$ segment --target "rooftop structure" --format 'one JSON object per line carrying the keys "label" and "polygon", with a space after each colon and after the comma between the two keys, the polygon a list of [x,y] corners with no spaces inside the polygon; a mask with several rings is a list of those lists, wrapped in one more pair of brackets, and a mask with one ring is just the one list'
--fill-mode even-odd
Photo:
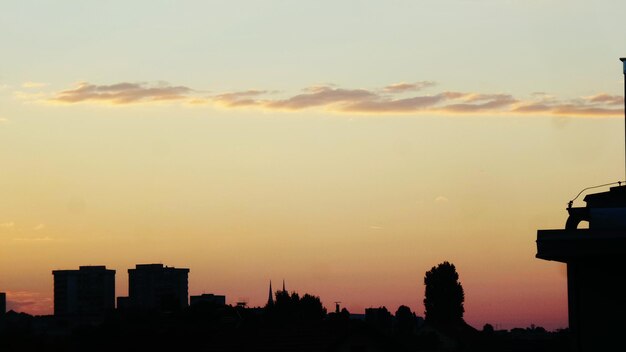
{"label": "rooftop structure", "polygon": [[59,316],[86,316],[101,315],[107,311],[115,308],[115,270],[106,269],[106,266],[80,266],[78,270],[56,270],[52,272],[54,279],[54,315]]}
{"label": "rooftop structure", "polygon": [[163,266],[163,264],[137,264],[135,269],[128,269],[129,279],[129,306],[134,309],[146,310],[169,311],[179,310],[188,306],[188,268],[178,268]]}
{"label": "rooftop structure", "polygon": [[[623,293],[623,276],[626,271],[626,192],[626,186],[616,186],[605,192],[588,195],[585,199],[587,206],[580,208],[568,208],[569,216],[564,230],[539,230],[537,237],[537,258],[567,263],[569,324],[574,336],[575,351],[586,351],[607,350],[616,345],[626,327],[626,300]],[[589,224],[589,229],[579,229],[578,224],[586,220]]]}
{"label": "rooftop structure", "polygon": [[226,297],[223,295],[205,294],[201,294],[203,295],[191,296],[190,297],[190,305],[193,306],[197,304],[211,304],[215,305],[222,306],[226,305]]}

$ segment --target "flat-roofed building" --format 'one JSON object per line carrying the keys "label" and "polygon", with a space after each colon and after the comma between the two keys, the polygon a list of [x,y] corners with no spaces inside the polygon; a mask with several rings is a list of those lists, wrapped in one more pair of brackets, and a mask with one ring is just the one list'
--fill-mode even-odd
{"label": "flat-roofed building", "polygon": [[104,266],[80,266],[78,270],[54,270],[52,273],[54,277],[54,312],[55,316],[79,316],[100,315],[115,308],[115,270],[108,269]]}
{"label": "flat-roofed building", "polygon": [[135,269],[128,269],[129,279],[129,304],[130,308],[144,310],[171,311],[179,310],[188,306],[188,268],[178,268],[163,266],[163,264],[137,264]]}
{"label": "flat-roofed building", "polygon": [[[578,352],[615,350],[615,346],[623,346],[623,334],[626,329],[626,303],[623,292],[623,277],[626,270],[624,259],[626,255],[626,186],[619,184],[608,191],[585,195],[586,207],[573,207],[573,200],[569,205],[567,210],[569,214],[564,229],[537,230],[537,258],[566,264],[567,272],[568,306],[570,335],[572,339],[572,351]],[[587,228],[579,228],[580,222],[587,222]]]}
{"label": "flat-roofed building", "polygon": [[196,296],[190,296],[190,304],[191,306],[204,303],[217,305],[224,306],[226,303],[226,299],[224,295],[204,294]]}

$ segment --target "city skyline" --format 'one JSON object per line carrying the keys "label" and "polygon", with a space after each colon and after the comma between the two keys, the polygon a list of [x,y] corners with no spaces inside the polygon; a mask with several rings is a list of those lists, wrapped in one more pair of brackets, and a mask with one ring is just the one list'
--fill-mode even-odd
{"label": "city skyline", "polygon": [[[392,3],[251,1],[127,2],[87,3],[71,1],[7,1],[0,16],[0,40],[3,44],[3,63],[0,72],[0,292],[7,292],[7,308],[34,314],[53,314],[52,270],[101,264],[120,273],[138,263],[161,263],[190,269],[189,295],[213,292],[225,295],[229,305],[244,300],[257,307],[266,303],[268,280],[286,280],[290,288],[319,296],[330,312],[336,300],[354,314],[370,307],[406,305],[423,315],[423,274],[434,265],[448,260],[456,265],[465,291],[465,320],[476,328],[488,323],[507,328],[537,324],[551,330],[567,327],[567,286],[565,265],[536,259],[536,229],[564,228],[567,204],[582,188],[624,179],[623,75],[618,58],[626,55],[621,34],[626,26],[620,18],[626,7],[622,2],[454,0],[434,2],[397,1]],[[116,298],[129,291],[125,275],[116,275]]]}

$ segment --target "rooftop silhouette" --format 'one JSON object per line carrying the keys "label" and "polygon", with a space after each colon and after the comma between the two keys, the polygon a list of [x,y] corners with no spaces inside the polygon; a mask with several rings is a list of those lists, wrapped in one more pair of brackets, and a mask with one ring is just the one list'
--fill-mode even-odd
{"label": "rooftop silhouette", "polygon": [[188,277],[189,269],[185,268],[178,268],[163,266],[163,264],[137,264],[135,269],[128,269],[129,286],[129,293],[128,300],[129,308],[141,310],[174,311],[180,310],[188,306]]}
{"label": "rooftop silhouette", "polygon": [[78,270],[54,270],[52,273],[54,277],[54,314],[57,316],[87,316],[102,315],[115,307],[115,270],[106,269],[106,266],[80,266]]}
{"label": "rooftop silhouette", "polygon": [[[567,263],[569,328],[573,331],[575,351],[592,351],[612,348],[620,343],[622,331],[626,330],[626,323],[623,318],[626,314],[626,301],[623,296],[623,283],[620,278],[626,270],[626,265],[623,260],[626,255],[626,186],[616,186],[607,191],[588,195],[584,198],[587,206],[579,208],[568,206],[569,215],[564,230],[539,230],[537,236],[537,258]],[[584,221],[589,223],[589,229],[578,229],[579,224]]]}
{"label": "rooftop silhouette", "polygon": [[[335,312],[328,314],[320,297],[307,293],[288,292],[284,282],[281,290],[271,292],[265,307],[248,307],[244,305],[227,305],[223,295],[205,294],[191,296],[191,305],[187,305],[187,285],[189,269],[168,267],[161,264],[141,264],[129,270],[130,297],[119,297],[123,303],[115,310],[111,308],[110,281],[116,272],[103,266],[82,266],[77,270],[55,270],[55,315],[35,317],[11,311],[0,317],[0,351],[32,351],[49,350],[80,351],[141,350],[164,351],[174,350],[267,351],[291,351],[296,350],[323,351],[365,350],[388,351],[497,351],[508,350],[514,345],[517,351],[565,351],[567,331],[549,332],[539,327],[508,332],[486,327],[482,333],[463,322],[462,295],[447,295],[448,289],[438,290],[433,285],[440,287],[452,286],[462,288],[453,264],[443,262],[425,274],[427,320],[422,319],[407,306],[400,306],[394,315],[385,307],[370,307],[365,310],[365,315],[351,313],[336,302]],[[132,306],[133,302],[146,300],[138,306]],[[100,299],[105,296],[107,304],[103,305]],[[99,313],[99,319],[91,319],[95,313]]]}

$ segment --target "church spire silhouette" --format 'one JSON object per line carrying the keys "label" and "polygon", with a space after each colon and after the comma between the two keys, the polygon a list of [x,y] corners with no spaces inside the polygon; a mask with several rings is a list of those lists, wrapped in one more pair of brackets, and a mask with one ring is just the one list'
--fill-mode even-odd
{"label": "church spire silhouette", "polygon": [[270,279],[269,288],[269,295],[267,305],[269,306],[273,306],[274,304],[273,293],[272,288],[272,284]]}
{"label": "church spire silhouette", "polygon": [[285,288],[285,280],[283,279],[282,291],[285,292],[287,292]]}

